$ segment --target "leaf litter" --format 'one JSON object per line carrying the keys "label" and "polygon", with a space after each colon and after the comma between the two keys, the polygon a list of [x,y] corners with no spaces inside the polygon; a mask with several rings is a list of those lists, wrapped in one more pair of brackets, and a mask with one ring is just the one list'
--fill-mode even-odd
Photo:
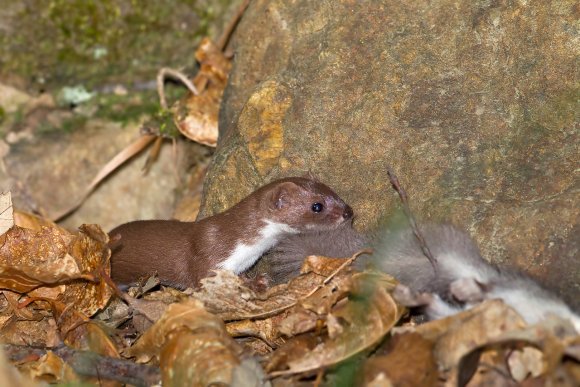
{"label": "leaf litter", "polygon": [[[493,300],[444,319],[418,324],[407,317],[407,310],[391,296],[398,282],[387,274],[371,270],[357,271],[349,265],[352,260],[314,256],[306,257],[301,275],[286,283],[261,291],[252,289],[248,281],[229,272],[219,270],[203,281],[200,289],[181,291],[157,286],[154,277],[148,289],[133,288],[120,299],[108,280],[110,269],[107,235],[96,225],[82,225],[77,233],[70,233],[45,220],[16,212],[17,223],[0,236],[0,285],[2,289],[0,332],[9,361],[4,367],[16,367],[25,379],[63,383],[114,380],[128,382],[121,375],[126,366],[134,366],[131,382],[137,385],[150,385],[159,379],[166,385],[250,384],[255,386],[333,383],[347,363],[355,361],[356,375],[346,384],[364,385],[476,385],[491,384],[514,385],[519,383],[577,385],[580,372],[580,337],[567,322],[554,318],[535,326],[527,326],[519,315],[501,301]],[[95,363],[91,366],[82,366],[88,357]]]}

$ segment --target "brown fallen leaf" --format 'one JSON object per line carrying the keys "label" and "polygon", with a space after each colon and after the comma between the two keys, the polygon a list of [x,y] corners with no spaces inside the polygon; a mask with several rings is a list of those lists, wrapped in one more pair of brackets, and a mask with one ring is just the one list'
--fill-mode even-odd
{"label": "brown fallen leaf", "polygon": [[[36,321],[31,327],[22,321],[2,327],[1,334],[4,342],[16,344],[29,344],[31,339],[41,346],[54,345],[57,337],[78,348],[90,348],[112,357],[116,352],[105,334],[100,333],[101,340],[91,340],[92,333],[99,331],[88,319],[107,304],[113,292],[101,277],[109,274],[109,258],[110,252],[107,246],[108,236],[97,225],[82,225],[78,234],[72,234],[48,222],[38,223],[34,221],[31,225],[40,231],[15,226],[0,238],[5,238],[0,248],[0,288],[6,289],[3,293],[12,306],[12,310],[21,318]],[[59,335],[43,336],[42,332],[52,332],[58,330]],[[23,217],[29,220],[35,218]]]}
{"label": "brown fallen leaf", "polygon": [[245,315],[262,312],[265,304],[264,299],[255,292],[247,287],[241,278],[229,271],[221,270],[214,270],[215,275],[201,280],[201,285],[200,289],[192,293],[192,297],[203,302],[208,311],[219,316],[223,321],[236,320],[243,320]]}
{"label": "brown fallen leaf", "polygon": [[[76,235],[71,234],[57,227],[52,228],[44,226],[37,232],[16,226],[0,237],[0,288],[7,289],[21,293],[26,293],[44,285],[54,286],[60,283],[69,283],[73,280],[81,280],[82,284],[78,286],[77,297],[84,297],[88,305],[80,307],[88,310],[86,314],[91,315],[106,303],[111,294],[109,287],[103,281],[91,287],[89,283],[94,283],[99,270],[108,271],[108,250],[106,246],[107,236],[96,226],[83,226],[80,233]],[[100,240],[96,240],[94,235],[89,237],[88,233],[94,233],[100,235]],[[93,291],[97,291],[102,296],[93,298]]]}
{"label": "brown fallen leaf", "polygon": [[0,338],[2,343],[18,345],[39,346],[52,346],[57,344],[60,340],[55,320],[47,316],[40,321],[30,320],[19,320],[13,316],[7,319],[2,325],[0,329]]}
{"label": "brown fallen leaf", "polygon": [[74,281],[68,284],[66,290],[58,300],[68,305],[74,304],[76,310],[88,316],[92,316],[99,310],[103,309],[108,303],[113,291],[106,281],[101,280],[102,276],[110,276],[110,251],[108,247],[108,234],[102,231],[98,225],[81,225],[74,241],[69,247],[71,255],[75,258],[82,273],[87,273],[92,280],[86,280]]}
{"label": "brown fallen leaf", "polygon": [[75,259],[70,255],[65,248],[73,242],[74,237],[70,234],[54,228],[44,227],[38,232],[15,226],[3,235],[0,242],[0,288],[7,289],[22,293],[28,292],[42,285],[52,285],[74,279],[84,278]]}
{"label": "brown fallen leaf", "polygon": [[42,384],[33,382],[29,377],[27,377],[22,373],[17,370],[7,359],[3,351],[0,348],[0,386],[21,387],[30,387],[39,386]]}
{"label": "brown fallen leaf", "polygon": [[[492,385],[513,384],[517,381],[523,383],[554,383],[558,380],[574,381],[572,383],[566,382],[562,385],[576,385],[576,367],[580,367],[580,361],[576,359],[572,361],[575,346],[580,342],[580,338],[569,322],[555,317],[532,327],[527,327],[522,318],[512,309],[500,300],[490,300],[464,312],[414,327],[396,328],[396,332],[415,332],[421,334],[423,338],[433,343],[433,353],[445,385]],[[522,353],[528,354],[525,358]]]}
{"label": "brown fallen leaf", "polygon": [[510,378],[522,383],[540,380],[547,384],[576,386],[580,384],[580,359],[568,356],[580,343],[580,337],[569,323],[554,316],[533,326],[508,331],[465,354],[464,358],[468,358],[474,355],[483,357],[490,354],[496,354],[495,357],[488,356],[485,362],[480,361],[479,374],[475,375],[474,380],[483,380],[481,373],[487,374],[488,381],[490,365],[495,370],[506,369],[503,374],[497,373],[495,380]]}
{"label": "brown fallen leaf", "polygon": [[51,351],[49,351],[36,362],[29,363],[27,366],[28,376],[35,380],[41,380],[50,383],[71,383],[80,382],[80,379],[73,369],[60,358]]}
{"label": "brown fallen leaf", "polygon": [[14,210],[14,219],[15,225],[24,228],[36,231],[41,231],[42,227],[55,228],[60,229],[64,234],[68,231],[62,228],[52,221],[46,218],[33,214],[17,210]]}
{"label": "brown fallen leaf", "polygon": [[[200,289],[192,293],[193,297],[203,302],[208,311],[217,315],[225,321],[252,319],[259,319],[277,315],[286,310],[296,305],[299,300],[305,301],[306,297],[319,291],[325,283],[333,279],[337,273],[342,272],[344,276],[350,273],[348,265],[365,250],[356,254],[349,259],[340,259],[312,256],[306,258],[304,265],[307,268],[312,260],[320,260],[326,263],[314,263],[320,268],[315,271],[306,269],[305,274],[293,279],[287,284],[283,284],[270,288],[264,293],[259,293],[249,287],[241,278],[230,272],[221,270],[214,270],[215,275],[202,280]],[[317,297],[323,297],[320,293]]]}
{"label": "brown fallen leaf", "polygon": [[233,369],[240,364],[241,349],[226,332],[223,322],[218,318],[205,310],[202,303],[192,298],[169,306],[162,317],[130,348],[124,353],[128,356],[137,357],[137,361],[142,362],[148,361],[153,358],[158,358],[162,372],[163,385],[195,385],[230,384],[232,376]]}
{"label": "brown fallen leaf", "polygon": [[[172,108],[175,124],[181,133],[188,138],[192,140],[211,147],[217,146],[218,130],[218,120],[219,108],[227,80],[227,75],[231,67],[231,63],[217,48],[209,39],[205,38],[200,45],[196,53],[196,58],[205,58],[213,61],[204,63],[200,61],[201,65],[200,72],[196,78],[202,75],[210,80],[208,86],[204,92],[199,94],[195,94],[191,93],[188,97],[177,102]],[[194,84],[197,82],[194,78]]]}
{"label": "brown fallen leaf", "polygon": [[180,79],[190,90],[190,94],[173,105],[171,109],[175,123],[181,133],[192,140],[211,147],[216,147],[218,136],[218,115],[222,97],[232,65],[231,60],[223,52],[236,25],[249,4],[249,0],[244,0],[236,13],[216,43],[207,38],[202,39],[194,55],[200,66],[200,69],[192,81],[179,72],[169,69],[161,69],[158,78],[158,91],[160,98],[160,104],[164,109],[167,105],[163,89],[163,80],[166,74]]}
{"label": "brown fallen leaf", "polygon": [[0,192],[0,235],[4,234],[7,231],[14,225],[13,208],[12,203],[11,196],[10,192]]}
{"label": "brown fallen leaf", "polygon": [[433,343],[414,332],[395,335],[391,338],[386,349],[387,354],[372,357],[365,361],[362,374],[360,376],[362,385],[371,385],[376,381],[386,382],[388,380],[391,385],[402,386],[433,386],[437,384],[438,378],[438,374],[437,365],[432,353]]}
{"label": "brown fallen leaf", "polygon": [[335,365],[357,354],[374,348],[399,320],[405,310],[394,301],[390,294],[397,282],[386,274],[362,272],[354,274],[349,278],[354,282],[348,289],[352,289],[351,296],[348,301],[339,303],[330,312],[337,317],[342,327],[339,334],[333,339],[321,335],[316,345],[305,354],[299,353],[288,355],[283,370],[272,365],[280,362],[273,360],[267,366],[270,377],[283,376],[301,373],[307,373]]}

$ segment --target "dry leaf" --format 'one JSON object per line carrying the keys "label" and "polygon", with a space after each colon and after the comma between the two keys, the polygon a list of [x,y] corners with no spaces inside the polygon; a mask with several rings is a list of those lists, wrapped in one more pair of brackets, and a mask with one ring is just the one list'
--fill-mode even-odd
{"label": "dry leaf", "polygon": [[241,350],[227,333],[222,321],[205,310],[199,301],[191,299],[169,306],[164,314],[139,340],[133,347],[126,351],[127,356],[136,356],[139,361],[147,361],[154,357],[159,357],[162,371],[164,385],[208,385],[220,383],[230,384],[233,370],[240,362],[239,357]]}
{"label": "dry leaf", "polygon": [[11,196],[10,192],[0,192],[0,236],[6,232],[14,225],[13,210]]}
{"label": "dry leaf", "polygon": [[[96,225],[82,226],[78,234],[72,234],[58,227],[31,222],[33,227],[40,227],[39,231],[15,226],[5,234],[5,241],[0,247],[0,287],[5,289],[4,294],[18,317],[35,321],[32,325],[22,321],[3,326],[1,333],[4,341],[16,344],[52,345],[59,336],[74,347],[83,348],[89,346],[91,328],[87,324],[88,318],[106,305],[113,293],[105,281],[100,280],[101,274],[109,275],[109,250],[107,246],[108,236]],[[59,333],[46,336],[46,332],[54,332],[58,328]],[[14,293],[26,294],[24,298]],[[104,351],[106,355],[111,355],[111,351]],[[110,343],[103,346],[112,347]],[[23,219],[34,219],[28,216]]]}
{"label": "dry leaf", "polygon": [[[318,343],[305,354],[301,353],[289,354],[284,369],[271,372],[269,376],[278,376],[309,372],[335,365],[358,353],[372,349],[387,334],[404,312],[404,308],[400,307],[391,297],[390,292],[394,289],[396,282],[386,274],[370,273],[355,273],[350,279],[354,282],[348,289],[353,289],[352,293],[353,297],[346,302],[339,303],[332,313],[342,321],[342,333],[334,339],[325,336],[320,337]],[[277,369],[270,363],[266,369],[273,370]]]}
{"label": "dry leaf", "polygon": [[40,384],[34,382],[27,377],[23,376],[13,365],[9,363],[3,350],[0,348],[0,386],[21,387],[29,387],[40,386]]}
{"label": "dry leaf", "polygon": [[38,346],[48,346],[56,344],[54,339],[59,337],[56,325],[53,319],[49,318],[45,318],[39,321],[29,320],[18,320],[15,318],[11,318],[5,322],[0,330],[0,336],[2,343],[7,344],[21,345]]}
{"label": "dry leaf", "polygon": [[529,376],[536,377],[540,376],[543,370],[543,353],[538,349],[530,347],[526,347],[521,350],[516,350],[509,355],[508,359],[508,363],[511,375],[516,381],[521,382]]}
{"label": "dry leaf", "polygon": [[[8,289],[20,293],[27,293],[38,287],[45,285],[53,286],[60,283],[70,283],[70,289],[74,289],[76,284],[76,299],[84,299],[86,304],[79,306],[87,315],[91,315],[98,309],[104,306],[111,294],[109,287],[102,281],[96,285],[87,281],[95,277],[92,273],[96,272],[101,269],[108,273],[108,250],[106,246],[107,236],[96,226],[88,226],[81,228],[81,233],[75,236],[59,228],[52,228],[44,226],[38,232],[18,227],[14,227],[5,234],[5,241],[0,247],[0,288]],[[72,290],[70,294],[61,293],[63,300],[75,297]],[[98,234],[101,240],[96,240],[94,235],[88,236],[89,232]],[[83,280],[72,284],[72,280]],[[45,296],[39,292],[36,296]]]}
{"label": "dry leaf", "polygon": [[60,230],[43,227],[40,232],[36,232],[18,227],[14,227],[3,235],[7,238],[0,249],[0,288],[9,289],[17,292],[24,293],[46,284],[53,284],[83,277],[76,261],[66,250],[66,246],[72,242],[73,238],[70,234],[61,232]]}
{"label": "dry leaf", "polygon": [[[500,385],[513,382],[511,374],[523,383],[555,383],[559,380],[574,381],[571,385],[576,385],[580,376],[580,361],[566,362],[574,352],[573,348],[580,343],[580,338],[568,321],[557,318],[548,319],[533,327],[527,327],[522,318],[512,309],[499,300],[490,300],[459,314],[410,328],[396,328],[397,332],[416,332],[435,345],[433,353],[446,385],[464,385],[468,382],[472,385]],[[521,351],[528,355],[524,357],[520,355]],[[511,369],[505,366],[510,365]]]}
{"label": "dry leaf", "polygon": [[59,230],[64,233],[67,233],[67,231],[56,224],[50,220],[31,213],[15,210],[14,213],[14,219],[15,225],[19,226],[19,227],[37,231],[41,231],[42,227],[55,228]]}
{"label": "dry leaf", "polygon": [[362,375],[363,385],[371,385],[379,380],[384,381],[388,380],[390,384],[398,386],[433,386],[437,384],[438,378],[437,365],[432,353],[433,343],[416,333],[403,333],[392,337],[389,342],[386,355],[372,357],[365,362]]}
{"label": "dry leaf", "polygon": [[179,101],[172,107],[175,124],[183,135],[197,142],[213,147],[217,145],[218,131],[218,116],[221,100],[227,81],[228,74],[231,68],[231,61],[226,58],[218,47],[209,38],[204,38],[196,51],[196,58],[200,64],[200,69],[193,82],[197,87],[202,82],[209,81],[207,88],[198,95],[192,93],[186,98]]}
{"label": "dry leaf", "polygon": [[42,380],[51,383],[64,383],[79,382],[80,380],[72,368],[58,356],[51,351],[48,351],[44,356],[37,361],[28,365],[30,377],[36,380]]}
{"label": "dry leaf", "polygon": [[[192,293],[193,297],[203,302],[207,310],[226,321],[246,319],[250,318],[254,319],[277,315],[295,304],[322,284],[328,276],[347,261],[343,259],[339,259],[311,256],[306,259],[304,266],[310,265],[310,260],[321,260],[327,263],[316,263],[321,274],[317,274],[311,269],[305,274],[293,279],[287,284],[275,286],[264,293],[259,293],[249,288],[243,280],[231,272],[222,270],[215,270],[215,276],[206,278],[201,281],[202,286],[199,290]],[[322,290],[316,297],[323,300],[326,290]],[[349,273],[348,269],[344,269],[344,274]],[[307,306],[317,309],[316,305]]]}
{"label": "dry leaf", "polygon": [[[542,379],[546,383],[560,383],[564,380],[574,381],[569,385],[580,385],[580,362],[577,358],[571,362],[567,362],[569,350],[580,344],[580,337],[566,320],[562,320],[554,316],[534,326],[510,330],[491,340],[486,341],[484,345],[466,354],[466,358],[475,353],[487,354],[497,352],[493,361],[485,361],[487,369],[490,365],[495,369],[499,369],[506,365],[510,366],[506,369],[506,375],[511,375],[517,380],[525,383]],[[497,378],[506,378],[498,373]]]}

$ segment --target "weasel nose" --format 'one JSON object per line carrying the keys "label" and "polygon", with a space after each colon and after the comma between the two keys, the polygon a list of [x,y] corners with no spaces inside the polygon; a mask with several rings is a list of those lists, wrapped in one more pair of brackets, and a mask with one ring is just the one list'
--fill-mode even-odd
{"label": "weasel nose", "polygon": [[353,211],[351,207],[347,205],[346,206],[344,210],[343,215],[342,215],[345,220],[351,219],[353,216]]}

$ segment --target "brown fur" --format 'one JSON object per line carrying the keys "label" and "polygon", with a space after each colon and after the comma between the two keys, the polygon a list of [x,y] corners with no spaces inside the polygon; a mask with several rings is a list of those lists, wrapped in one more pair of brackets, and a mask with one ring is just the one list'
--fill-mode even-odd
{"label": "brown fur", "polygon": [[[300,233],[332,229],[352,219],[352,209],[347,205],[326,185],[306,178],[292,177],[275,181],[262,187],[225,212],[196,222],[182,222],[170,220],[157,220],[137,221],[124,224],[108,233],[113,237],[120,234],[120,239],[112,244],[112,277],[117,283],[124,284],[134,283],[139,279],[157,273],[162,283],[180,288],[195,286],[230,255],[239,243],[254,244],[261,237],[260,232],[267,225],[266,221],[285,224]],[[313,203],[321,203],[324,207],[323,211],[317,213],[312,210]],[[256,260],[265,252],[256,250],[252,260]]]}

